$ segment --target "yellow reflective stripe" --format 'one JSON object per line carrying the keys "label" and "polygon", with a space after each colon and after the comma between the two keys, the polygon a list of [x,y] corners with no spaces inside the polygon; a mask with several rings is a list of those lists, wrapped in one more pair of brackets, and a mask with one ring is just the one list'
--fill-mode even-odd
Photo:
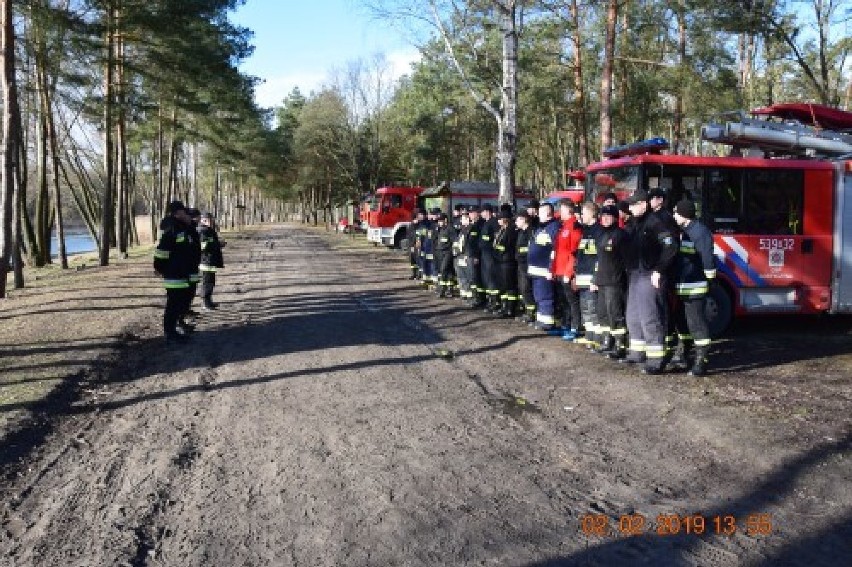
{"label": "yellow reflective stripe", "polygon": [[524,247],[519,247],[518,250],[521,253],[527,253],[528,251],[528,247],[526,246],[522,246]]}
{"label": "yellow reflective stripe", "polygon": [[535,240],[536,244],[544,246],[552,243],[550,236],[547,232],[541,232],[535,236]]}
{"label": "yellow reflective stripe", "polygon": [[483,235],[481,238],[481,240],[486,241],[490,241],[491,239],[491,237],[487,235]]}
{"label": "yellow reflective stripe", "polygon": [[553,325],[555,322],[554,317],[549,315],[544,315],[540,313],[536,313],[536,319],[537,321],[547,325]]}
{"label": "yellow reflective stripe", "polygon": [[576,274],[575,279],[576,285],[581,286],[587,286],[591,285],[593,276],[590,274]]}
{"label": "yellow reflective stripe", "polygon": [[661,345],[647,345],[645,348],[646,357],[651,358],[660,358],[664,357],[665,353],[665,348]]}
{"label": "yellow reflective stripe", "polygon": [[708,279],[714,279],[716,276],[716,271],[715,269],[712,269],[708,270],[704,270],[705,277]]}
{"label": "yellow reflective stripe", "polygon": [[206,265],[201,264],[199,267],[200,270],[206,272],[216,272],[218,268],[214,266]]}
{"label": "yellow reflective stripe", "polygon": [[166,289],[184,289],[189,287],[189,282],[185,279],[164,279],[163,284]]}
{"label": "yellow reflective stripe", "polygon": [[694,341],[694,345],[700,347],[705,346],[709,346],[711,343],[711,339],[707,338],[708,339],[699,339]]}
{"label": "yellow reflective stripe", "polygon": [[500,251],[505,251],[505,246],[501,245],[495,245],[494,248],[495,250]]}

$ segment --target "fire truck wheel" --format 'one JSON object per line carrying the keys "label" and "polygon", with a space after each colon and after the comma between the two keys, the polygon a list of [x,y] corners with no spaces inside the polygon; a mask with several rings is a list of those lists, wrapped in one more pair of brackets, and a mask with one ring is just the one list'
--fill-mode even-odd
{"label": "fire truck wheel", "polygon": [[406,235],[404,231],[400,230],[394,235],[393,248],[396,249],[402,249],[403,245],[403,240],[405,239]]}
{"label": "fire truck wheel", "polygon": [[711,284],[705,307],[710,333],[713,338],[717,338],[722,335],[732,322],[733,316],[733,303],[731,295],[724,286],[716,282]]}

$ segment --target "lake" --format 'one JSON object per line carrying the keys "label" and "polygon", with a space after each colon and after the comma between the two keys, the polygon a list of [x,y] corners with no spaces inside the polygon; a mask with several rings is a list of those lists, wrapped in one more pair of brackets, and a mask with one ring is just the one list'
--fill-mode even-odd
{"label": "lake", "polygon": [[[96,251],[97,247],[95,242],[87,232],[67,232],[65,236],[66,253],[69,255]],[[57,240],[54,234],[51,240],[51,256],[55,258],[58,254],[57,247]]]}

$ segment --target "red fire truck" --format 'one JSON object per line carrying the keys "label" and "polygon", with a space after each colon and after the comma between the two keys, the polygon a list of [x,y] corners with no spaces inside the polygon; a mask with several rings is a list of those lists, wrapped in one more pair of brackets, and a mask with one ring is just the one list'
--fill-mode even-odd
{"label": "red fire truck", "polygon": [[[438,208],[449,215],[456,205],[477,205],[481,207],[486,204],[491,204],[495,209],[498,207],[499,187],[496,183],[469,181],[450,181],[425,190],[419,197],[420,205],[428,210]],[[533,199],[532,193],[516,187],[513,196],[513,206],[523,208]]]}
{"label": "red fire truck", "polygon": [[395,187],[389,186],[377,188],[370,205],[370,210],[367,216],[367,240],[374,243],[399,248],[402,242],[407,236],[408,229],[417,203],[417,199],[424,189],[420,187]]}
{"label": "red fire truck", "polygon": [[723,121],[703,127],[703,139],[730,147],[730,156],[720,157],[661,154],[668,144],[660,138],[618,147],[604,153],[609,159],[587,167],[586,197],[600,202],[602,194],[613,191],[622,199],[639,189],[664,188],[669,208],[684,196],[696,202],[700,217],[714,233],[718,275],[707,304],[712,333],[719,335],[736,316],[764,313],[852,313],[852,254],[842,252],[852,250],[852,133],[852,114],[811,104],[786,104],[725,117]]}

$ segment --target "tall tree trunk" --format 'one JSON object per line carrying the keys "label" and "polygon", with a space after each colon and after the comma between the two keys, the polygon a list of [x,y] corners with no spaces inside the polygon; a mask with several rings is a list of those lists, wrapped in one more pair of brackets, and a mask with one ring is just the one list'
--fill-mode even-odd
{"label": "tall tree trunk", "polygon": [[16,106],[17,94],[15,86],[15,43],[12,7],[12,0],[0,0],[0,43],[2,71],[3,109],[2,156],[2,181],[0,185],[0,298],[6,297],[6,284],[9,265],[16,242],[13,238],[13,226],[15,214],[15,163],[17,156],[16,143],[18,136],[14,129],[15,122],[13,110]]}
{"label": "tall tree trunk", "polygon": [[[43,110],[39,109],[36,118],[37,189],[35,207],[35,230],[37,250],[36,266],[43,266],[50,262],[51,254],[51,224],[49,216],[50,202],[48,179],[48,142],[46,120]],[[42,90],[38,86],[37,91]]]}
{"label": "tall tree trunk", "polygon": [[518,137],[517,119],[518,105],[518,9],[515,0],[500,2],[496,4],[501,14],[502,50],[502,84],[501,111],[498,118],[497,171],[499,183],[499,202],[513,204]]}
{"label": "tall tree trunk", "polygon": [[614,58],[615,54],[615,46],[616,26],[618,14],[619,0],[608,0],[605,30],[604,58],[601,79],[600,107],[601,152],[612,145],[612,110],[611,106]]}
{"label": "tall tree trunk", "polygon": [[108,2],[105,15],[106,25],[106,60],[104,82],[104,164],[105,168],[103,197],[102,199],[99,262],[101,266],[109,266],[109,257],[110,247],[113,235],[114,202],[113,125],[113,86],[115,35],[114,31],[115,9],[113,2]]}
{"label": "tall tree trunk", "polygon": [[[570,10],[573,28],[574,60],[574,74],[575,122],[577,127],[579,152],[578,159],[578,167],[583,168],[588,165],[590,158],[588,134],[588,122],[586,113],[585,90],[583,79],[582,50],[582,31],[577,0],[572,0]],[[565,182],[564,166],[559,181]]]}
{"label": "tall tree trunk", "polygon": [[126,256],[128,251],[129,227],[127,206],[128,202],[127,187],[127,168],[126,159],[127,155],[125,94],[124,75],[124,40],[120,0],[116,13],[116,27],[117,31],[115,44],[115,73],[116,79],[115,94],[117,111],[116,122],[116,148],[117,152],[116,175],[117,206],[116,217],[117,246],[121,256]]}
{"label": "tall tree trunk", "polygon": [[55,212],[54,216],[56,228],[57,248],[57,254],[62,269],[68,269],[68,262],[65,242],[64,223],[62,211],[60,172],[60,161],[59,146],[53,110],[52,94],[48,79],[46,67],[40,66],[40,70],[37,74],[41,84],[39,91],[41,95],[43,116],[46,123],[46,131],[51,157],[51,175],[53,179],[54,201]]}
{"label": "tall tree trunk", "polygon": [[681,146],[683,138],[683,129],[684,109],[683,109],[685,82],[685,76],[687,72],[686,49],[687,32],[686,23],[686,8],[680,0],[675,8],[678,28],[678,55],[679,59],[678,76],[675,98],[675,104],[673,120],[673,138],[671,147],[674,154],[681,154]]}

